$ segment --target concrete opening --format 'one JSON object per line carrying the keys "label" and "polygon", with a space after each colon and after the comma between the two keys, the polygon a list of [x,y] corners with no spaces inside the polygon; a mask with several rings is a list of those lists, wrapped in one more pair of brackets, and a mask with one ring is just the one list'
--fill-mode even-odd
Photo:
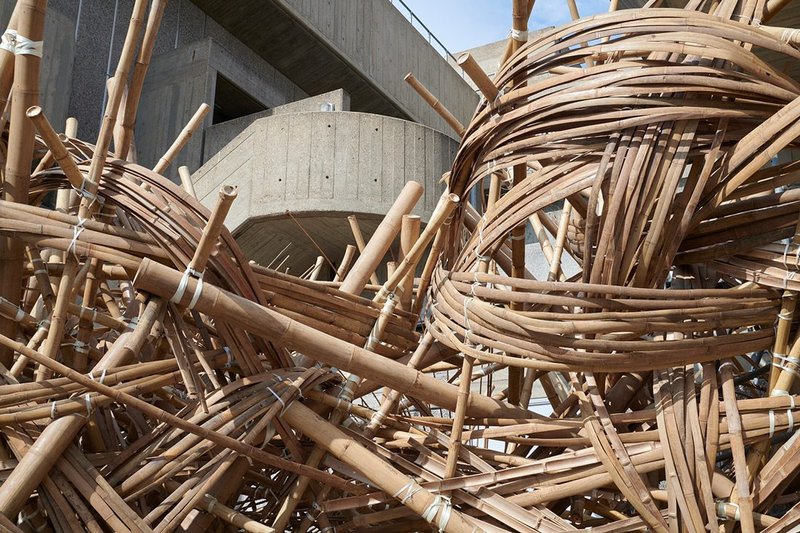
{"label": "concrete opening", "polygon": [[214,106],[212,123],[216,124],[266,110],[268,108],[232,82],[218,73],[216,77],[216,86],[214,98]]}

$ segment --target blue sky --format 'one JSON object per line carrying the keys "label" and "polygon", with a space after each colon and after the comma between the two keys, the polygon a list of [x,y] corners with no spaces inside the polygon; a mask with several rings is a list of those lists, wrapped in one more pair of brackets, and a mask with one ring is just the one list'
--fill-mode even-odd
{"label": "blue sky", "polygon": [[[512,0],[404,0],[409,7],[444,45],[453,53],[505,38],[508,34],[511,27]],[[531,30],[544,27],[560,25],[570,20],[570,16],[566,0],[536,0],[534,6],[529,24]],[[581,17],[608,11],[609,0],[576,0]],[[395,3],[399,10],[404,11],[402,5]]]}

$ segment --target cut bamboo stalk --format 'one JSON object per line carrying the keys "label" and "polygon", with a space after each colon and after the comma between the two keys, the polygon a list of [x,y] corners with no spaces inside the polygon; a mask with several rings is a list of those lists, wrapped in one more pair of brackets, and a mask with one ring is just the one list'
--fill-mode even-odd
{"label": "cut bamboo stalk", "polygon": [[413,74],[409,73],[403,78],[431,108],[456,132],[459,137],[463,137],[465,132],[465,128],[460,122],[424,85],[415,78]]}
{"label": "cut bamboo stalk", "polygon": [[[363,254],[366,244],[357,218],[354,214],[347,217],[357,246],[360,254]],[[373,271],[370,276],[370,283],[373,285],[380,285],[376,272]]]}
{"label": "cut bamboo stalk", "polygon": [[457,63],[470,77],[488,102],[494,103],[499,93],[497,88],[488,76],[475,60],[471,54],[467,53],[463,53],[457,58]]}
{"label": "cut bamboo stalk", "polygon": [[361,254],[343,281],[340,291],[356,294],[360,293],[382,260],[400,230],[403,215],[410,213],[422,195],[423,189],[422,185],[413,181],[408,181],[363,250]]}
{"label": "cut bamboo stalk", "polygon": [[194,114],[175,140],[165,153],[159,160],[152,171],[162,175],[187,144],[195,132],[200,129],[205,118],[211,109],[209,105],[203,103]]}
{"label": "cut bamboo stalk", "polygon": [[[412,250],[415,243],[420,238],[420,217],[416,215],[404,215],[402,220],[400,246],[401,253],[400,258],[402,263]],[[416,266],[407,272],[399,285],[401,288],[400,308],[411,312],[412,304],[413,288]]]}
{"label": "cut bamboo stalk", "polygon": [[192,182],[190,173],[188,167],[184,166],[180,166],[178,169],[178,172],[183,189],[192,197],[196,199],[196,193]]}

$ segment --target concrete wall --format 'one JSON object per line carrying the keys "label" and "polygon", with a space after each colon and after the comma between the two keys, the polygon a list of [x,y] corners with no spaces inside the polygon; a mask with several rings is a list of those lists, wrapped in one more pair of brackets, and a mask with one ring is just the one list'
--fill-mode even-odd
{"label": "concrete wall", "polygon": [[248,218],[283,214],[287,211],[298,212],[327,211],[384,215],[406,182],[414,179],[425,184],[426,191],[415,212],[426,218],[435,206],[443,189],[439,181],[443,172],[448,170],[457,149],[457,143],[433,129],[414,123],[384,116],[347,112],[312,112],[271,116],[257,120],[192,175],[198,199],[212,204],[221,185],[230,184],[239,186],[239,199],[225,223],[232,231]]}
{"label": "concrete wall", "polygon": [[207,128],[204,133],[203,163],[215,155],[251,124],[261,118],[280,114],[319,111],[322,105],[332,104],[335,111],[350,111],[350,96],[342,89],[334,91],[292,102],[243,117],[213,125]]}
{"label": "concrete wall", "polygon": [[226,220],[226,225],[233,233],[249,258],[267,266],[281,250],[289,249],[282,269],[289,268],[292,273],[299,274],[315,261],[321,247],[330,259],[338,264],[347,245],[354,242],[346,216],[357,213],[363,234],[368,239],[407,181],[414,180],[423,183],[425,191],[414,212],[427,221],[443,190],[439,178],[450,166],[458,145],[454,140],[436,130],[411,122],[386,116],[351,112],[311,112],[277,115],[258,119],[195,173],[193,179],[198,198],[206,205],[214,206],[220,185],[238,186],[239,193]]}
{"label": "concrete wall", "polygon": [[307,0],[276,0],[324,40],[416,121],[439,130],[451,136],[456,135],[449,127],[402,79],[410,71],[463,123],[469,122],[479,99],[471,88],[447,62],[388,0],[357,0],[335,1]]}
{"label": "concrete wall", "polygon": [[[151,168],[171,144],[194,113],[203,102],[213,106],[217,73],[221,74],[268,108],[279,106],[305,96],[303,92],[265,62],[257,57],[246,63],[211,38],[207,38],[160,55],[153,60],[144,87],[137,122],[137,146],[138,162]],[[204,156],[204,132],[193,136],[181,155],[165,174],[174,178],[178,166],[186,165],[192,170],[198,169],[209,155]],[[211,126],[213,114],[209,113],[204,122],[206,127]]]}
{"label": "concrete wall", "polygon": [[[62,124],[68,115],[78,119],[80,137],[87,140],[96,138],[104,109],[107,79],[113,75],[126,34],[134,0],[49,0],[45,36],[45,69],[42,73],[44,80],[54,80],[47,85],[50,94],[44,96],[52,101],[45,99],[47,115],[55,125]],[[211,38],[219,46],[213,53],[226,58],[210,59],[219,69],[240,70],[245,76],[229,78],[258,99],[252,87],[260,87],[261,93],[272,91],[281,97],[271,99],[263,95],[270,107],[308,96],[305,93],[207,15],[189,0],[170,0],[167,4],[154,51],[154,65],[160,56],[200,40]],[[16,0],[0,0],[0,24],[4,29]],[[53,52],[58,59],[52,62],[47,56]],[[249,79],[251,88],[244,87]],[[151,132],[141,132],[145,136]]]}

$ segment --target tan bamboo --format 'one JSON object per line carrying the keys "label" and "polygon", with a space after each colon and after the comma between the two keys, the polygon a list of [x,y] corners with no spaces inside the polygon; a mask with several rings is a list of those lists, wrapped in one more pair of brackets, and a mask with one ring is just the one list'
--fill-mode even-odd
{"label": "tan bamboo", "polygon": [[208,104],[203,103],[190,119],[173,143],[159,160],[152,170],[155,172],[161,174],[167,169],[178,155],[183,149],[197,130],[201,128],[203,121],[209,112],[211,108]]}
{"label": "tan bamboo", "polygon": [[127,158],[133,141],[133,131],[135,126],[138,107],[146,74],[153,52],[159,27],[167,4],[167,0],[154,0],[151,6],[140,51],[134,67],[129,90],[127,95],[120,125],[122,132],[119,144],[115,143],[115,158]]}
{"label": "tan bamboo", "polygon": [[360,293],[370,277],[375,271],[400,230],[403,215],[410,213],[422,194],[423,188],[418,182],[408,181],[363,250],[361,254],[343,281],[340,291],[356,294]]}
{"label": "tan bamboo", "polygon": [[337,270],[333,280],[335,282],[341,281],[346,275],[349,270],[351,264],[356,252],[356,247],[352,245],[348,244],[345,249],[343,257]]}
{"label": "tan bamboo", "polygon": [[[360,254],[363,254],[366,244],[362,234],[358,220],[354,214],[347,217],[357,246]],[[380,285],[377,273],[373,271],[370,276],[370,283],[373,285]]]}
{"label": "tan bamboo", "polygon": [[499,92],[497,88],[481,67],[477,63],[472,55],[468,53],[463,53],[457,58],[457,63],[470,77],[481,92],[488,102],[495,102]]}
{"label": "tan bamboo", "polygon": [[[401,253],[400,260],[403,262],[412,250],[415,243],[420,236],[420,217],[416,215],[404,215],[402,221],[401,232],[400,249]],[[408,271],[399,285],[401,288],[400,307],[405,310],[411,311],[412,307],[412,302],[414,278],[416,267],[416,266]]]}
{"label": "tan bamboo", "polygon": [[[2,196],[4,200],[15,202],[28,203],[29,180],[33,157],[34,139],[34,127],[24,116],[28,107],[38,104],[39,97],[39,73],[41,60],[40,55],[35,54],[15,52],[13,76],[13,97],[11,101],[11,115]],[[23,243],[11,238],[0,238],[0,296],[18,301],[22,285],[22,266],[24,251]],[[20,37],[41,44],[44,28],[46,0],[19,0],[15,11],[17,16],[16,29]],[[15,322],[1,321],[0,326],[0,333],[14,337],[16,330]],[[6,349],[0,349],[0,363],[10,368],[13,355]],[[9,62],[3,66],[6,73],[9,69]],[[11,61],[4,52],[4,57]]]}
{"label": "tan bamboo", "polygon": [[456,132],[459,137],[463,137],[465,132],[465,128],[455,116],[421,83],[417,80],[413,74],[409,73],[403,78],[431,108]]}
{"label": "tan bamboo", "polygon": [[434,237],[439,229],[454,211],[459,201],[458,195],[444,193],[441,198],[427,226],[403,259],[400,265],[383,286],[373,300],[379,304],[386,298],[388,294],[393,293],[400,285],[404,277],[412,275],[425,249]]}
{"label": "tan bamboo", "polygon": [[[58,418],[48,425],[11,474],[0,487],[0,512],[10,518],[16,516],[22,506],[66,448],[72,441],[88,419],[88,413]],[[122,365],[135,354],[139,352],[145,341],[163,306],[160,299],[154,299],[150,304],[135,332],[122,334],[95,367],[93,372],[101,372]]]}
{"label": "tan bamboo", "polygon": [[[194,307],[200,312],[217,316],[227,321],[235,322],[256,334],[269,336],[284,345],[315,358],[327,364],[366,378],[375,379],[391,387],[424,400],[449,408],[455,408],[457,393],[456,387],[442,383],[431,377],[384,358],[377,357],[370,352],[316,331],[269,309],[208,284],[204,284]],[[159,295],[172,296],[180,282],[181,273],[148,260],[143,259],[133,285],[141,290]],[[480,395],[473,395],[467,413],[503,414],[526,417],[532,416],[527,410],[516,408]],[[190,278],[186,292],[179,305],[189,300],[197,289],[197,282]]]}
{"label": "tan bamboo", "polygon": [[196,198],[196,194],[188,167],[184,166],[180,166],[178,169],[178,173],[180,180],[182,186],[187,193],[194,198]]}

